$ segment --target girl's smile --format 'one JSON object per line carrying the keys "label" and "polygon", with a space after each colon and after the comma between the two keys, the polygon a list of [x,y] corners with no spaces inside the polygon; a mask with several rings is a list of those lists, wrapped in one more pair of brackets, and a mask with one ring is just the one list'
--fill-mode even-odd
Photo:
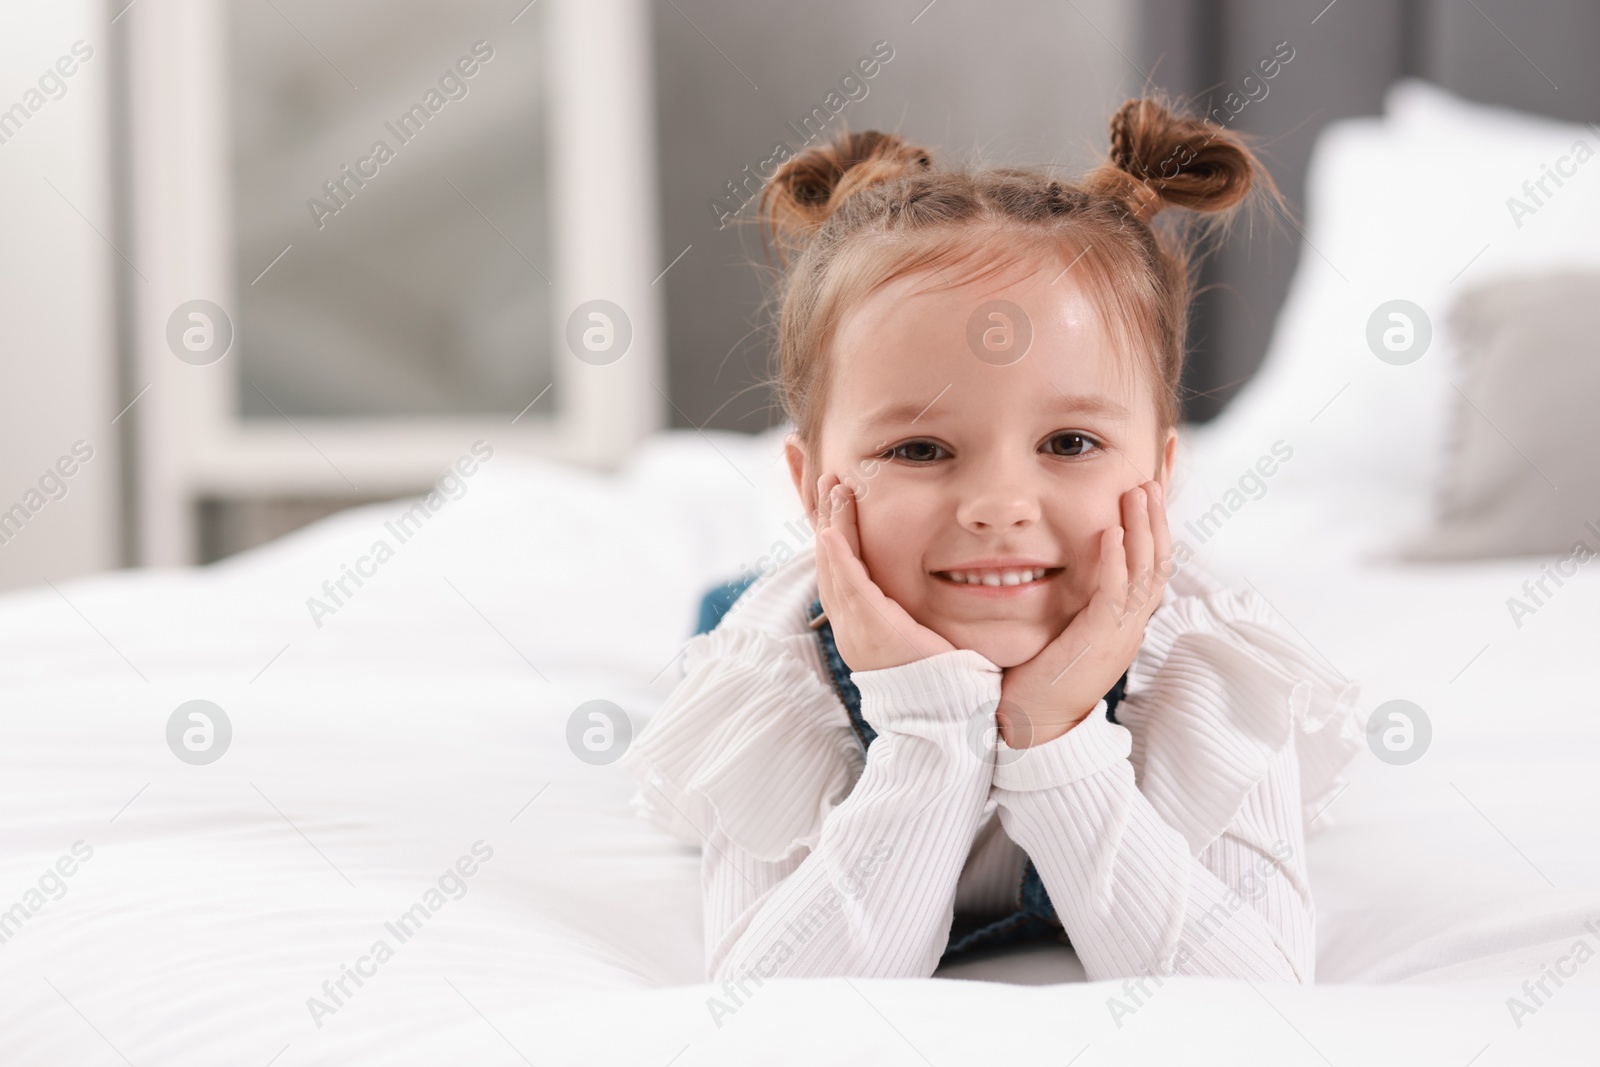
{"label": "girl's smile", "polygon": [[1061,567],[1049,565],[1036,560],[1010,559],[989,559],[970,562],[947,569],[930,571],[933,577],[954,586],[960,593],[1001,598],[1028,595],[1044,590],[1049,582],[1065,570]]}

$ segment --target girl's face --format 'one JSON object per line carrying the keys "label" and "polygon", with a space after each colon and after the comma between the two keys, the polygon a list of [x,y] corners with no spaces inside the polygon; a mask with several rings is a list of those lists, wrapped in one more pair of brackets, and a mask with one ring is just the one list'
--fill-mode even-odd
{"label": "girl's face", "polygon": [[[815,512],[818,476],[832,472],[855,491],[862,560],[875,583],[921,625],[1004,668],[1028,661],[1060,633],[1093,595],[1099,534],[1120,521],[1120,494],[1152,478],[1168,487],[1177,431],[1159,432],[1154,395],[1144,373],[1122,365],[1106,327],[1069,269],[1045,265],[1015,268],[1001,277],[925,293],[917,290],[942,280],[924,272],[903,277],[872,294],[842,320],[831,351],[831,381],[815,456],[792,437],[787,451],[790,469],[808,512]],[[994,301],[1007,301],[1024,315],[988,316]],[[1015,358],[1019,341],[1030,326],[1032,339],[1021,358]]]}

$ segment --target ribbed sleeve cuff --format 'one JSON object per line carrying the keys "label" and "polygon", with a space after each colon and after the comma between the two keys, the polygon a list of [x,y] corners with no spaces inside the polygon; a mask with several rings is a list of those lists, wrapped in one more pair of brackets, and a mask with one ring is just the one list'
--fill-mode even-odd
{"label": "ribbed sleeve cuff", "polygon": [[862,696],[862,715],[875,731],[924,734],[939,727],[964,724],[980,713],[992,714],[1000,698],[1001,670],[986,658],[973,650],[957,649],[891,668],[852,672],[852,679]]}
{"label": "ribbed sleeve cuff", "polygon": [[997,788],[1015,791],[1038,791],[1070,783],[1094,774],[1128,757],[1132,744],[1132,736],[1128,729],[1106,719],[1107,703],[1102,699],[1086,718],[1057,738],[1029,748],[1013,749],[1001,738],[997,740],[997,754],[993,785]]}

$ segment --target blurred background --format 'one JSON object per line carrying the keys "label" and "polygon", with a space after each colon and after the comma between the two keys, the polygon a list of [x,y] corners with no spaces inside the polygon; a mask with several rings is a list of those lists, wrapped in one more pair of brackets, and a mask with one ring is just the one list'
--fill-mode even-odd
{"label": "blurred background", "polygon": [[[336,509],[425,489],[471,441],[603,468],[623,462],[639,438],[665,427],[761,432],[780,418],[769,390],[760,243],[746,209],[775,155],[849,127],[891,129],[953,160],[1088,168],[1105,152],[1106,119],[1119,102],[1153,84],[1255,137],[1291,206],[1299,206],[1311,145],[1329,121],[1379,112],[1386,89],[1400,77],[1421,77],[1467,98],[1576,122],[1600,115],[1600,7],[1583,0],[1004,0],[881,0],[752,5],[731,0],[341,0],[23,0],[0,12],[0,360],[0,588],[109,568],[208,562],[271,539]],[[1213,418],[1261,361],[1300,249],[1297,216],[1243,230],[1205,269],[1187,377],[1189,419]],[[1274,55],[1281,63],[1271,81],[1244,80]],[[1441,157],[1439,181],[1473,161]],[[1395,198],[1428,197],[1426,188],[1394,188]]]}

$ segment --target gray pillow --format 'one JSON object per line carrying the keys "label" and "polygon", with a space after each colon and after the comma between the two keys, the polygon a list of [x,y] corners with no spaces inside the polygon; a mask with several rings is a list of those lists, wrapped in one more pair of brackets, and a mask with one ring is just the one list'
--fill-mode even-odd
{"label": "gray pillow", "polygon": [[1566,272],[1497,282],[1465,293],[1449,314],[1448,326],[1459,350],[1459,365],[1454,375],[1446,450],[1432,531],[1401,553],[1410,560],[1436,560],[1569,553],[1579,541],[1600,550],[1600,453],[1594,437],[1600,411],[1600,272]]}

